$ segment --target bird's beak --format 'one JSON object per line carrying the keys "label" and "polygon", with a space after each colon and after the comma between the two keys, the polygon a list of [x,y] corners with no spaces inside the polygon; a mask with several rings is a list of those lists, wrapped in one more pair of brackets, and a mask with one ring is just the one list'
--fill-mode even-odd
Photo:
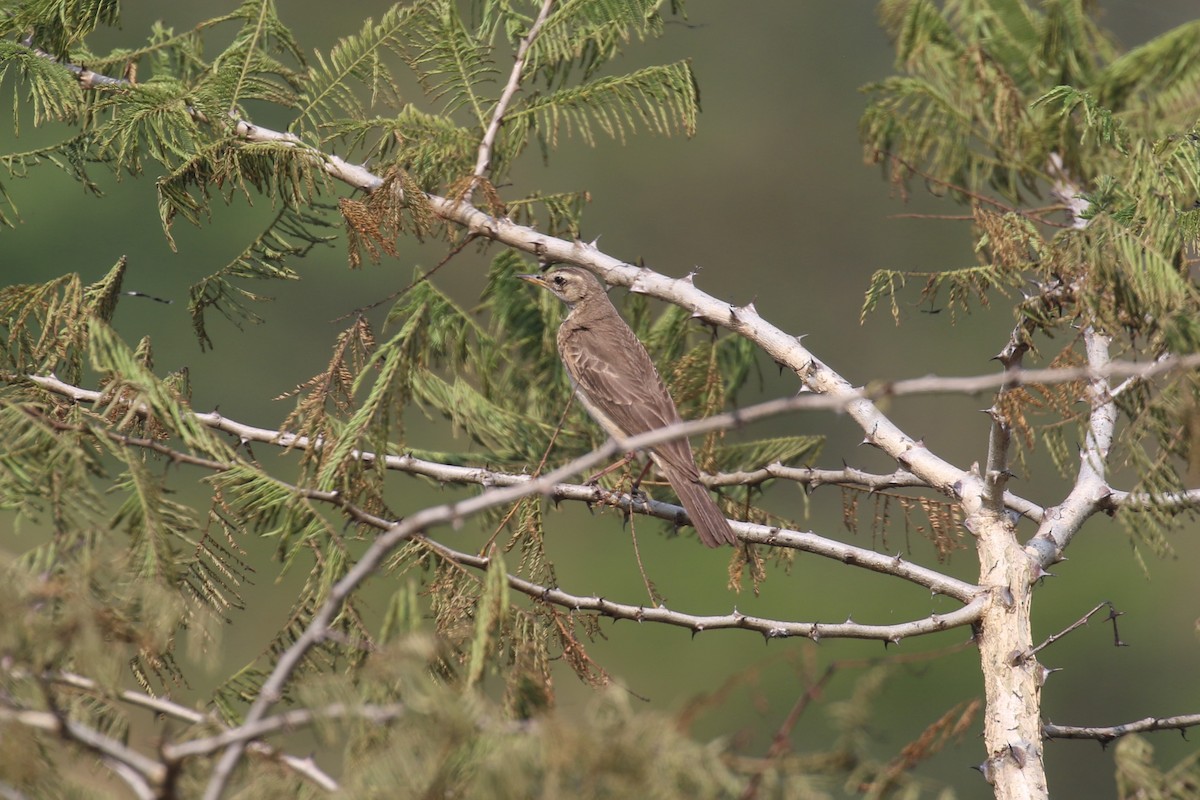
{"label": "bird's beak", "polygon": [[515,277],[543,288],[548,288],[548,284],[544,278],[539,274],[533,273],[535,274],[516,274]]}

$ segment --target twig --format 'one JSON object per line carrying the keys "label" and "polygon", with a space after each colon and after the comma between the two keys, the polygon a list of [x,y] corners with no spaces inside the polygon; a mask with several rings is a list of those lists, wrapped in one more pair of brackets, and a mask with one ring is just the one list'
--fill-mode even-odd
{"label": "twig", "polygon": [[167,774],[164,765],[141,754],[118,741],[80,723],[50,711],[23,710],[0,707],[0,720],[56,734],[100,755],[110,766],[123,765],[126,769],[114,771],[141,797],[154,797],[150,786],[160,784]]}
{"label": "twig", "polygon": [[529,51],[549,16],[555,0],[544,0],[539,13],[528,31],[518,44],[513,66],[508,80],[494,108],[491,119],[478,147],[477,158],[470,187],[464,196],[468,200],[480,180],[486,176],[491,166],[494,146],[509,106],[519,88]]}
{"label": "twig", "polygon": [[[532,472],[533,477],[540,475],[545,466],[565,423],[576,396],[572,393],[569,398],[550,438],[538,464]],[[489,538],[479,550],[481,555],[489,551],[499,534],[508,523],[521,505],[517,502],[497,525]]]}
{"label": "twig", "polygon": [[459,254],[473,241],[475,237],[468,235],[451,247],[437,264],[414,279],[406,286],[378,300],[345,313],[333,319],[332,322],[336,323],[341,322],[353,316],[360,316],[373,309],[385,303],[393,301],[405,295],[417,286],[426,281]]}
{"label": "twig", "polygon": [[825,686],[839,670],[839,663],[835,661],[829,664],[819,678],[808,686],[797,699],[792,708],[776,730],[771,743],[759,768],[754,772],[741,796],[741,800],[756,800],[764,776],[768,767],[791,749],[791,733],[810,704],[816,700]]}
{"label": "twig", "polygon": [[1032,656],[1059,640],[1071,632],[1088,623],[1091,617],[1095,615],[1100,609],[1107,607],[1110,611],[1106,621],[1113,622],[1114,646],[1119,647],[1126,646],[1120,638],[1116,621],[1119,616],[1123,615],[1123,612],[1118,612],[1111,601],[1106,601],[1099,604],[1076,621],[1061,631],[1048,637],[1040,644],[1030,650],[1027,656]]}
{"label": "twig", "polygon": [[207,755],[235,743],[244,744],[268,734],[280,732],[289,732],[325,720],[352,718],[365,720],[377,725],[387,724],[403,716],[408,710],[403,704],[392,704],[380,706],[370,705],[353,706],[342,703],[333,703],[317,709],[304,708],[294,709],[269,717],[228,729],[216,735],[173,745],[167,745],[162,748],[164,758],[169,762],[176,762],[192,757]]}
{"label": "twig", "polygon": [[[194,725],[224,726],[218,719],[163,698],[124,689],[115,695],[116,699],[141,708]],[[285,753],[263,742],[251,742],[247,747],[252,751],[283,765],[327,791],[336,791],[340,786],[333,778],[316,766],[311,757],[303,758]],[[88,692],[102,692],[100,685],[84,676],[68,672],[56,672],[41,677],[45,681]],[[17,673],[9,672],[15,677],[22,677]]]}
{"label": "twig", "polygon": [[[596,486],[563,483],[556,477],[580,473],[616,454],[670,439],[672,429],[683,430],[695,422],[641,434],[620,445],[613,440],[542,477],[491,472],[480,468],[456,467],[429,462],[419,462],[430,470],[412,469],[417,474],[427,474],[441,480],[480,484],[492,488],[472,501],[500,497],[494,505],[535,494],[590,503],[602,502],[624,511],[632,511],[678,522],[685,518],[682,507],[624,493],[609,492]],[[979,590],[977,586],[909,562],[901,558],[850,545],[815,534],[732,520],[731,524],[741,538],[748,542],[800,550],[903,579],[963,602],[969,602]],[[358,510],[339,493],[296,486],[292,489],[310,499],[331,504],[351,515],[356,521],[387,531],[394,523]],[[196,414],[197,418],[225,429],[229,421],[217,415]],[[55,379],[35,378],[36,382],[45,386],[68,387]],[[231,430],[252,439],[251,431],[235,423]],[[451,521],[459,521],[469,515],[453,516],[458,513],[452,505],[437,507],[451,510]],[[227,469],[233,466],[214,462],[217,469]],[[280,438],[276,432],[257,429],[270,436]],[[454,559],[466,564],[465,556]],[[486,569],[484,558],[477,563]]]}
{"label": "twig", "polygon": [[649,577],[641,554],[634,518],[631,514],[628,518],[630,535],[635,561],[648,596],[650,603],[656,607],[662,607],[663,599],[658,595],[653,583]]}
{"label": "twig", "polygon": [[1200,726],[1200,713],[1159,718],[1149,717],[1139,720],[1114,726],[1100,727],[1071,726],[1059,725],[1047,722],[1043,726],[1043,733],[1046,738],[1073,739],[1090,739],[1097,740],[1104,744],[1133,733],[1173,730],[1185,731],[1190,728]]}

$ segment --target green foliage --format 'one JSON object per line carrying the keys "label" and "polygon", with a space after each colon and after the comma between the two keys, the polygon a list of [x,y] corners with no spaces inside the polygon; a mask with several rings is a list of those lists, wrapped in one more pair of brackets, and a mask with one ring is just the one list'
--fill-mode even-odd
{"label": "green foliage", "polygon": [[[126,267],[123,260],[90,287],[76,275],[0,289],[0,507],[45,536],[0,567],[0,642],[6,707],[50,710],[123,742],[131,729],[115,693],[127,675],[146,693],[181,695],[226,721],[240,720],[275,667],[389,524],[416,476],[393,477],[404,455],[508,472],[544,472],[594,448],[605,436],[576,403],[554,347],[561,304],[514,278],[541,265],[498,248],[473,308],[449,294],[437,271],[475,241],[437,216],[445,195],[561,236],[578,237],[587,192],[510,188],[513,170],[532,143],[546,159],[567,135],[588,144],[641,132],[693,135],[700,95],[688,61],[621,71],[618,59],[626,45],[663,33],[662,0],[567,0],[555,3],[530,39],[543,4],[526,0],[422,0],[396,5],[309,57],[272,0],[252,0],[183,32],[157,23],[141,45],[94,53],[90,33],[119,19],[113,1],[29,0],[0,13],[0,76],[14,85],[13,119],[75,126],[60,143],[0,157],[11,178],[49,164],[98,192],[93,174],[153,179],[166,239],[179,217],[199,227],[236,195],[270,202],[276,213],[239,253],[190,287],[189,312],[200,347],[212,348],[211,310],[240,326],[258,321],[249,282],[300,279],[304,255],[331,239],[327,211],[337,199],[351,265],[397,255],[396,239],[407,234],[447,251],[436,267],[416,267],[381,324],[365,310],[336,335],[327,364],[297,386],[278,441],[293,449],[284,461],[260,460],[218,416],[192,412],[187,373],[158,374],[149,337],[128,344],[113,327]],[[1039,292],[1017,305],[1018,338],[1028,346],[1082,323],[1116,334],[1133,357],[1194,352],[1200,342],[1196,288],[1186,267],[1200,238],[1200,155],[1196,128],[1197,30],[1190,25],[1121,55],[1077,1],[888,0],[880,5],[903,74],[872,86],[862,129],[868,152],[903,190],[913,177],[971,207],[980,264],[934,274],[877,273],[863,312],[886,302],[900,319],[900,293],[914,276],[924,280],[922,300],[948,303],[953,314],[1035,284]],[[677,720],[630,711],[627,694],[599,694],[580,725],[553,715],[557,663],[595,687],[614,682],[587,649],[602,632],[599,615],[571,611],[513,590],[524,581],[559,586],[544,540],[546,499],[531,496],[482,516],[487,566],[417,535],[390,553],[384,570],[399,582],[379,608],[353,591],[287,683],[282,701],[339,703],[356,712],[316,725],[326,744],[343,744],[345,795],[680,797],[741,795],[745,786],[718,744],[695,743]],[[723,411],[759,372],[750,341],[697,326],[686,311],[631,294],[619,301],[688,418]],[[1156,389],[1135,385],[1122,395],[1121,456],[1151,494],[1182,490],[1197,463],[1199,385],[1189,374]],[[243,610],[251,566],[241,548],[250,536],[274,542],[278,579],[301,583],[259,654],[230,672],[189,684],[195,664],[216,658],[220,623]],[[864,742],[883,672],[871,672],[835,714],[839,736],[823,767],[885,791],[899,778],[866,760]],[[823,440],[800,435],[729,443],[713,433],[696,450],[705,471],[748,471],[815,460]],[[31,743],[0,721],[12,751],[0,766],[0,780],[51,796],[77,790],[49,734]],[[826,788],[812,764],[782,760],[757,770],[776,797],[810,797]],[[1054,414],[1046,445],[1066,465],[1065,398],[1030,395],[1019,408]],[[1074,186],[1087,207],[1067,223],[1030,201]],[[302,792],[266,758],[244,791]],[[463,445],[438,453],[417,415],[447,421]],[[331,174],[362,161],[377,177],[342,197]],[[720,499],[752,522],[778,519],[752,503],[758,485]],[[1169,512],[1153,509],[1137,541],[1163,553]],[[53,686],[55,674],[80,667],[99,683],[86,691]],[[734,558],[758,584],[761,558],[748,547]],[[181,797],[199,786],[201,769],[186,765],[178,777]],[[399,65],[410,70],[424,96],[405,98]],[[938,537],[956,523],[947,511],[926,515]],[[388,702],[404,710],[376,724],[367,710]],[[256,128],[250,113],[287,124],[286,134]]]}
{"label": "green foliage", "polygon": [[317,235],[312,231],[329,225],[315,215],[284,207],[276,216],[272,224],[229,263],[192,286],[189,291],[189,310],[196,335],[202,347],[211,347],[204,314],[213,308],[240,328],[243,323],[258,324],[262,320],[249,309],[248,303],[263,302],[269,299],[240,287],[235,281],[284,279],[297,281],[300,276],[287,265],[290,261],[303,257],[314,247],[334,239],[332,235]]}
{"label": "green foliage", "polygon": [[[367,109],[384,100],[399,103],[399,92],[383,59],[387,52],[397,52],[403,41],[400,36],[413,9],[397,5],[388,10],[377,24],[368,17],[357,37],[345,38],[325,56],[316,53],[317,61],[305,81],[293,129],[303,125],[318,127],[342,115],[357,119],[365,119]],[[368,92],[370,104],[364,104],[356,92],[357,84],[361,84]]]}
{"label": "green foliage", "polygon": [[115,0],[30,0],[26,2],[6,5],[5,13],[0,18],[0,33],[4,38],[29,36],[40,47],[57,57],[65,57],[70,50],[80,45],[86,37],[102,25],[113,26],[119,24],[119,3]]}
{"label": "green foliage", "polygon": [[[1199,24],[1186,24],[1124,54],[1107,40],[1079,0],[1058,0],[1037,4],[1010,0],[970,1],[890,0],[880,5],[885,26],[895,41],[901,75],[867,87],[871,101],[860,128],[869,160],[883,164],[891,180],[903,189],[913,177],[972,208],[980,266],[929,274],[876,272],[865,298],[863,314],[886,302],[899,323],[899,295],[912,278],[925,279],[920,300],[932,302],[943,290],[952,313],[1032,285],[1034,292],[1016,307],[1016,339],[1035,352],[1070,326],[1090,326],[1119,339],[1115,355],[1151,359],[1200,351],[1200,294],[1191,273],[1200,240],[1193,218],[1200,191],[1200,107],[1195,100],[1200,78]],[[1160,396],[1131,391],[1121,401],[1128,425],[1121,439],[1124,460],[1137,468],[1146,491],[1178,490],[1193,458],[1180,431],[1190,429],[1195,388],[1191,375],[1169,379]],[[1032,200],[1044,197],[1074,204],[1072,215],[1034,206]],[[1080,340],[1069,335],[1049,359],[1064,361]],[[1061,432],[1045,429],[1051,453],[1062,453]],[[1140,538],[1160,552],[1165,548],[1159,532]],[[1014,406],[1010,411],[1022,421],[1028,409]],[[1057,427],[1063,418],[1051,416],[1045,424]]]}
{"label": "green foliage", "polygon": [[[0,40],[0,80],[6,77],[12,69],[18,83],[28,91],[28,101],[33,113],[32,121],[36,127],[54,120],[73,121],[79,116],[83,101],[83,95],[77,82],[71,74],[41,56],[31,48],[15,42]],[[12,108],[14,131],[19,132],[19,125],[21,105],[15,94]]]}
{"label": "green foliage", "polygon": [[1200,784],[1200,754],[1195,753],[1182,759],[1168,770],[1161,770],[1154,763],[1154,748],[1144,736],[1132,735],[1120,740],[1115,747],[1117,797],[1123,800],[1145,797],[1162,798],[1192,798],[1196,796],[1196,786]]}

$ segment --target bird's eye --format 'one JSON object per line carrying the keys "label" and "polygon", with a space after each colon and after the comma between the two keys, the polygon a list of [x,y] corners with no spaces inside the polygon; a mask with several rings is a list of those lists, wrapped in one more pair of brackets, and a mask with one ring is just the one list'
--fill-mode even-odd
{"label": "bird's eye", "polygon": [[553,277],[553,281],[556,286],[562,287],[566,282],[564,277],[560,275]]}

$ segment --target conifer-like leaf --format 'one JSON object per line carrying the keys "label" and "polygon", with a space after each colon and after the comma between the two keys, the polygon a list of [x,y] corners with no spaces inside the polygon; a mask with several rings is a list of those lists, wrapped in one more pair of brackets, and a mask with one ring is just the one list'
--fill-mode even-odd
{"label": "conifer-like leaf", "polygon": [[721,472],[748,471],[758,469],[773,464],[815,463],[825,442],[825,436],[787,436],[765,439],[761,439],[750,442],[723,445],[716,448],[713,459]]}
{"label": "conifer-like leaf", "polygon": [[251,280],[299,280],[299,275],[288,265],[291,261],[305,256],[313,247],[333,239],[333,235],[320,235],[313,232],[314,228],[330,226],[316,215],[285,207],[276,216],[267,229],[227,265],[193,285],[189,291],[189,310],[196,336],[203,348],[211,347],[213,343],[208,334],[205,317],[206,312],[215,309],[240,328],[246,323],[257,324],[262,320],[250,310],[248,303],[263,302],[271,299],[242,288],[236,282]]}
{"label": "conifer-like leaf", "polygon": [[[543,73],[549,83],[560,81],[574,69],[582,69],[584,80],[591,78],[599,68],[619,54],[621,45],[635,37],[643,39],[659,35],[664,24],[658,12],[663,0],[572,0],[568,2],[556,3],[529,52],[526,69],[530,73]],[[507,18],[507,34],[511,40],[524,36],[528,27],[528,19],[512,15]]]}
{"label": "conifer-like leaf", "polygon": [[193,158],[199,142],[203,139],[189,108],[192,93],[189,88],[171,78],[159,78],[146,83],[109,90],[97,105],[98,118],[104,120],[95,130],[95,142],[99,155],[119,170],[140,171],[144,159],[147,155],[164,166],[173,167]]}
{"label": "conifer-like leaf", "polygon": [[[72,122],[77,119],[83,108],[83,96],[77,80],[69,72],[53,62],[41,56],[30,47],[7,40],[0,40],[0,82],[13,70],[17,81],[28,91],[29,101],[32,107],[33,125],[40,126],[51,120]],[[19,134],[19,105],[14,101],[12,119],[14,134]]]}
{"label": "conifer-like leaf", "polygon": [[460,15],[458,5],[454,0],[423,0],[417,6],[411,35],[408,40],[405,60],[418,76],[431,98],[444,100],[444,113],[448,114],[465,107],[481,130],[487,125],[486,104],[482,91],[485,85],[493,81],[496,70],[491,57],[491,47],[487,40],[468,30]]}
{"label": "conifer-like leaf", "polygon": [[120,3],[116,0],[41,0],[16,4],[0,17],[0,33],[7,37],[14,35],[20,37],[31,35],[34,42],[57,58],[66,58],[70,50],[80,45],[86,36],[102,25],[118,25],[120,15]]}
{"label": "conifer-like leaf", "polygon": [[1186,125],[1194,121],[1197,93],[1200,87],[1200,22],[1193,21],[1180,26],[1122,55],[1104,68],[1097,78],[1097,86],[1100,102],[1107,107],[1117,109],[1135,108],[1161,113],[1171,119],[1180,114],[1179,122]]}
{"label": "conifer-like leaf", "polygon": [[214,80],[208,84],[221,107],[228,113],[235,113],[247,99],[262,99],[285,105],[290,104],[293,96],[270,78],[276,76],[295,82],[299,77],[271,55],[278,52],[303,63],[302,52],[291,31],[279,17],[274,0],[243,0],[242,4],[228,15],[219,18],[214,22],[241,21],[243,25],[230,44],[212,64]]}
{"label": "conifer-like leaf", "polygon": [[400,54],[412,19],[420,7],[395,4],[376,23],[370,18],[366,19],[357,35],[342,38],[326,57],[316,53],[316,60],[303,84],[297,122],[293,124],[293,129],[300,125],[316,128],[327,125],[342,115],[354,121],[365,118],[367,108],[359,98],[355,84],[360,84],[367,91],[369,106],[382,102],[399,102],[399,91],[383,58],[388,53]]}
{"label": "conifer-like leaf", "polygon": [[[511,115],[509,121],[519,131],[526,125],[534,126],[551,147],[557,146],[560,132],[578,136],[589,145],[595,145],[596,130],[623,143],[634,130],[643,129],[664,135],[679,133],[689,136],[694,135],[699,111],[699,95],[690,66],[686,61],[669,65],[650,67],[625,75],[608,78],[598,78],[582,85],[564,88],[532,100]],[[509,134],[519,140],[520,132]]]}

